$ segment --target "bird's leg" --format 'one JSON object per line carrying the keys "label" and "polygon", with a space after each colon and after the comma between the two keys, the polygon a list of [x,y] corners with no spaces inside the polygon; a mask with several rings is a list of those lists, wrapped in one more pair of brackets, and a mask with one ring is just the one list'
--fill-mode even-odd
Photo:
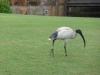
{"label": "bird's leg", "polygon": [[66,56],[67,56],[66,47],[66,43],[64,43],[65,55]]}
{"label": "bird's leg", "polygon": [[50,56],[52,54],[54,58],[54,49],[51,49],[51,51]]}
{"label": "bird's leg", "polygon": [[54,57],[54,42],[55,40],[52,41],[52,47],[50,55],[52,53]]}

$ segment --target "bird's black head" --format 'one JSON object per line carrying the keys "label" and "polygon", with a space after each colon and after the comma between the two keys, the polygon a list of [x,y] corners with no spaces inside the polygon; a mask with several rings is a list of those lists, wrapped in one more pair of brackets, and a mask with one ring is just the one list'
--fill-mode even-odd
{"label": "bird's black head", "polygon": [[84,42],[84,48],[86,44],[85,39],[83,35],[81,30],[79,28],[78,30],[77,28],[76,33],[79,33],[81,36]]}
{"label": "bird's black head", "polygon": [[76,33],[82,33],[80,29],[76,29]]}

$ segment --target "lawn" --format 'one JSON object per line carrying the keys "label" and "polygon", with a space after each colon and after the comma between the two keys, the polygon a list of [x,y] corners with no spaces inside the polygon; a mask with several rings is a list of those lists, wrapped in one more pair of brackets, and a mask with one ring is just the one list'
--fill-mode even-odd
{"label": "lawn", "polygon": [[[46,16],[27,15],[7,14],[2,14],[1,12],[0,17],[0,75],[99,75],[100,73],[100,18],[93,18],[75,17],[58,17],[52,16],[54,17]],[[84,48],[83,40],[81,39],[80,35],[77,35],[77,37],[75,39],[69,40],[67,44],[67,49],[68,55],[66,58],[63,47],[63,42],[61,41],[56,41],[55,44],[55,48],[54,53],[55,51],[55,55],[54,57],[50,56],[51,43],[52,42],[47,40],[50,35],[59,27],[63,27],[61,26],[66,26],[70,27],[74,30],[78,28],[80,28],[82,31],[86,40],[86,47]]]}

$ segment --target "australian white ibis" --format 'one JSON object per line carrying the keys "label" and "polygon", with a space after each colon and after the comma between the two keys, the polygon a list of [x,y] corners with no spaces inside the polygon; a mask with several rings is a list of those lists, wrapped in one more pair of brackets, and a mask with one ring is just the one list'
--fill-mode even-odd
{"label": "australian white ibis", "polygon": [[84,48],[86,44],[85,39],[83,35],[81,30],[80,29],[76,29],[74,32],[70,27],[61,27],[59,28],[50,36],[48,40],[52,40],[52,47],[51,52],[53,55],[54,57],[54,44],[55,40],[59,39],[57,40],[63,40],[64,42],[65,56],[67,56],[66,47],[66,42],[70,39],[74,39],[76,36],[78,32],[81,36],[84,42]]}

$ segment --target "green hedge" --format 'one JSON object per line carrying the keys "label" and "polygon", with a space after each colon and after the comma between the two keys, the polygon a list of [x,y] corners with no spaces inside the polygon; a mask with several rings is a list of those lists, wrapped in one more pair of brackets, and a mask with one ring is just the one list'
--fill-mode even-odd
{"label": "green hedge", "polygon": [[10,5],[9,4],[8,0],[0,0],[0,13],[11,13]]}

